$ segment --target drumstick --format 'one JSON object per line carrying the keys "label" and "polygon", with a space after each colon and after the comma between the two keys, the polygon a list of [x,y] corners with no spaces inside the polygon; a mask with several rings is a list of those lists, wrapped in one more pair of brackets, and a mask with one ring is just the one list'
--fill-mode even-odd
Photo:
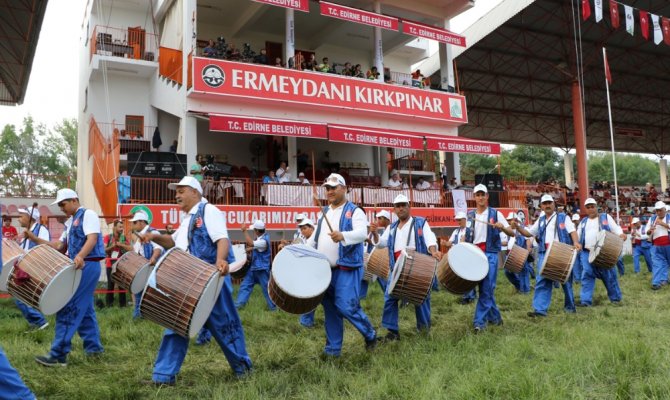
{"label": "drumstick", "polygon": [[[325,220],[329,229],[332,234],[333,230],[333,229],[327,217],[325,212],[322,211],[323,219]],[[313,198],[315,206],[321,208],[319,202],[318,204],[318,199],[316,193],[317,192],[313,193]]]}
{"label": "drumstick", "polygon": [[482,221],[475,218],[474,220],[477,222],[491,226],[495,226],[495,224],[485,221]]}

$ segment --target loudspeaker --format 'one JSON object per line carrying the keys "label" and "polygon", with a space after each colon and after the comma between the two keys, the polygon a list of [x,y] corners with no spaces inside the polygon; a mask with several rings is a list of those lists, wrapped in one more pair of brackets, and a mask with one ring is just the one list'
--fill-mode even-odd
{"label": "loudspeaker", "polygon": [[167,152],[142,152],[138,153],[127,153],[128,167],[128,174],[132,177],[151,177],[174,178],[179,179],[187,175],[186,155]]}
{"label": "loudspeaker", "polygon": [[476,184],[484,184],[489,192],[489,206],[494,207],[500,207],[499,192],[503,192],[503,176],[499,174],[479,174],[475,176],[475,180]]}

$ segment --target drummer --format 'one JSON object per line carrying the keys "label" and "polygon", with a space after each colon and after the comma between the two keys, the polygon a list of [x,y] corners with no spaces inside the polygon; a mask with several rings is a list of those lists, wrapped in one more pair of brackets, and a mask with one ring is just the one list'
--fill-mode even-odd
{"label": "drummer", "polygon": [[[581,257],[577,256],[574,263],[572,275],[573,275],[573,279],[576,284],[581,284],[583,273],[583,269],[581,263]],[[573,225],[577,226],[580,221],[580,214],[576,213],[572,215]]]}
{"label": "drummer", "polygon": [[489,271],[487,275],[479,284],[479,297],[476,308],[473,322],[475,333],[482,332],[488,323],[495,325],[503,325],[503,320],[495,301],[495,291],[496,285],[499,253],[501,249],[500,232],[504,232],[510,236],[514,236],[514,230],[509,225],[501,212],[488,206],[488,191],[485,185],[479,184],[474,187],[473,192],[477,209],[468,212],[466,226],[471,228],[471,233],[466,235],[466,241],[474,244],[484,251],[489,265]]}
{"label": "drummer", "polygon": [[[571,219],[564,212],[556,213],[554,199],[550,194],[544,194],[541,198],[541,207],[544,212],[530,228],[526,229],[515,222],[514,226],[517,231],[528,238],[535,237],[538,243],[538,269],[542,266],[548,248],[555,240],[573,246],[580,250],[581,246],[578,241],[576,229]],[[541,276],[539,269],[536,278],[535,290],[532,303],[533,311],[528,312],[528,317],[546,317],[551,300],[554,284],[552,280]],[[562,286],[564,295],[564,310],[569,313],[576,312],[572,283],[572,274]]]}
{"label": "drummer", "polygon": [[[22,240],[20,244],[23,249],[27,251],[37,245],[34,241],[30,240],[26,232],[30,231],[34,235],[43,240],[50,241],[50,235],[48,229],[43,225],[39,223],[40,214],[36,207],[30,207],[26,209],[22,208],[18,210],[19,215],[19,224],[25,229]],[[31,307],[16,298],[15,303],[29,324],[32,331],[45,329],[49,324],[45,317],[37,310]]]}
{"label": "drummer", "polygon": [[[308,239],[313,235],[315,229],[314,224],[311,219],[304,217],[298,224],[300,234],[298,237],[301,242],[299,244],[306,244]],[[314,318],[316,309],[305,314],[301,315],[300,320],[301,325],[307,328],[314,328]]]}
{"label": "drummer", "polygon": [[659,200],[655,205],[655,214],[647,221],[646,230],[651,237],[652,245],[652,261],[653,265],[652,280],[652,290],[658,290],[663,286],[667,285],[668,281],[668,267],[670,263],[670,238],[668,233],[670,224],[670,213],[667,212],[665,203]]}
{"label": "drummer", "polygon": [[[380,228],[382,231],[382,235],[384,231],[386,231],[391,224],[391,214],[386,210],[382,210],[377,213],[376,220],[371,223],[370,228],[369,241],[374,247],[378,243],[380,235]],[[382,293],[386,293],[387,283],[387,278],[377,276],[377,281],[382,291]]]}
{"label": "drummer", "polygon": [[[347,188],[345,180],[341,175],[333,173],[327,177],[324,183],[329,206],[323,209],[323,213],[318,222],[315,234],[308,239],[307,244],[314,247],[328,258],[332,272],[331,282],[323,297],[322,303],[325,314],[326,345],[324,349],[324,357],[340,357],[344,331],[344,321],[345,317],[364,337],[366,349],[371,350],[375,348],[378,342],[375,329],[362,309],[359,300],[360,282],[364,272],[364,242],[367,236],[366,216],[362,209],[346,199]],[[324,221],[324,216],[329,222]]]}
{"label": "drummer", "polygon": [[[456,212],[455,219],[458,224],[458,226],[452,233],[446,245],[449,248],[459,243],[463,243],[466,236],[471,236],[471,228],[466,226],[467,220],[466,212]],[[476,292],[474,288],[472,290],[462,295],[462,298],[457,302],[462,305],[466,305],[472,303],[476,298]]]}
{"label": "drummer", "polygon": [[268,291],[268,285],[270,270],[272,249],[269,235],[265,230],[265,225],[263,221],[257,220],[252,225],[255,235],[255,239],[252,239],[248,232],[248,225],[244,223],[241,227],[246,242],[247,250],[251,249],[252,253],[251,264],[250,269],[245,276],[240,286],[235,306],[238,310],[246,305],[256,284],[260,286],[268,307],[269,311],[275,311],[276,307],[269,296]]}
{"label": "drummer", "polygon": [[631,236],[633,252],[634,271],[637,275],[640,271],[640,256],[644,257],[648,271],[652,273],[653,265],[651,254],[652,245],[647,230],[646,224],[642,225],[640,220],[638,217],[634,217],[632,221],[632,227],[633,227]]}
{"label": "drummer", "polygon": [[25,384],[18,373],[9,362],[2,348],[0,346],[0,399],[24,399],[29,400],[36,399],[35,395],[32,392]]}
{"label": "drummer", "polygon": [[[140,240],[136,240],[133,245],[133,251],[149,260],[150,265],[155,265],[158,260],[164,251],[163,247],[154,242],[144,243]],[[142,211],[137,211],[130,220],[131,226],[134,233],[144,235],[148,232],[159,233],[156,229],[152,228],[149,224],[149,219],[147,214]],[[140,302],[142,295],[142,291],[134,296],[135,305],[133,313],[133,319],[140,318]]]}
{"label": "drummer", "polygon": [[[194,177],[187,176],[177,183],[171,183],[168,187],[176,192],[176,202],[186,214],[175,234],[165,235],[150,232],[143,236],[143,242],[153,241],[167,249],[175,247],[185,250],[204,261],[216,266],[222,275],[228,275],[229,263],[234,261],[234,256],[231,250],[225,220],[222,213],[215,207],[202,200],[202,187]],[[234,373],[240,378],[251,371],[252,363],[247,353],[244,334],[240,319],[234,305],[231,292],[225,289],[220,291],[219,296],[205,324],[217,341]],[[176,377],[187,353],[189,340],[168,329],[164,334],[154,367],[152,380],[143,383],[158,385],[175,385]]]}
{"label": "drummer", "polygon": [[[531,266],[527,258],[520,273],[514,273],[504,268],[504,273],[510,283],[514,286],[518,293],[523,294],[530,294],[530,274]],[[532,249],[532,238],[527,238],[518,232],[508,241],[507,249],[508,247],[508,254],[512,250],[515,245],[526,249],[530,252]],[[511,226],[513,220],[517,226],[523,227],[522,223],[515,212],[510,211],[506,219]]]}
{"label": "drummer", "polygon": [[593,250],[596,244],[598,233],[602,230],[609,231],[620,236],[624,241],[627,237],[611,216],[606,213],[602,213],[598,214],[597,203],[593,198],[588,198],[584,204],[587,215],[580,223],[577,230],[579,234],[580,242],[582,249],[580,253],[580,257],[583,270],[582,283],[579,307],[587,307],[592,305],[592,300],[596,278],[600,279],[605,286],[610,301],[615,305],[620,303],[622,296],[618,281],[617,273],[613,264],[611,268],[594,268],[589,261],[589,252]]}
{"label": "drummer", "polygon": [[39,364],[50,367],[55,366],[66,366],[66,359],[71,349],[71,340],[76,332],[82,339],[86,354],[90,356],[101,354],[104,350],[100,340],[100,334],[93,303],[94,291],[100,276],[100,265],[99,261],[105,258],[105,253],[102,238],[99,217],[95,212],[80,205],[78,195],[74,190],[65,188],[58,191],[56,201],[51,204],[57,204],[61,211],[69,217],[65,224],[65,230],[58,241],[52,242],[39,238],[30,231],[26,231],[27,238],[39,244],[48,244],[58,250],[66,249],[70,259],[74,261],[75,268],[82,271],[80,283],[71,299],[56,315],[55,335],[49,354],[34,358]]}
{"label": "drummer", "polygon": [[[393,201],[394,211],[398,218],[384,233],[377,244],[377,248],[388,248],[389,256],[389,272],[393,271],[396,261],[400,256],[402,251],[409,248],[415,249],[418,253],[430,255],[439,261],[443,257],[438,248],[436,238],[425,218],[411,216],[411,210],[409,200],[404,194],[399,194]],[[384,307],[381,325],[389,331],[383,340],[387,341],[396,341],[400,339],[398,320],[399,309],[398,305],[399,299],[393,297],[386,291],[385,296]],[[418,331],[428,331],[431,326],[431,314],[430,291],[421,305],[415,305],[416,325]]]}

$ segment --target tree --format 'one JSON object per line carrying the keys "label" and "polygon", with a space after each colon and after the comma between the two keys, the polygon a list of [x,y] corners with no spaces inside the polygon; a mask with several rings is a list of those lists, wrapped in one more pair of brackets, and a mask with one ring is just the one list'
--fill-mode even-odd
{"label": "tree", "polygon": [[[562,180],[563,174],[560,155],[548,147],[519,145],[511,150],[503,150],[500,157],[501,173],[506,178],[523,179],[528,182],[537,183],[553,179]],[[461,154],[460,159],[462,179],[469,180],[474,179],[475,174],[482,174],[494,171],[498,161],[496,157],[474,154]]]}
{"label": "tree", "polygon": [[[650,159],[636,154],[616,154],[617,170],[617,178],[618,184],[626,186],[631,185],[643,185],[648,182],[655,184],[660,183],[660,177],[657,163]],[[611,152],[590,152],[588,162],[588,171],[590,181],[604,181],[613,182],[614,180]]]}
{"label": "tree", "polygon": [[74,186],[74,179],[69,180],[68,177],[72,177],[73,169],[76,164],[76,120],[66,120],[56,128],[56,132],[49,131],[44,124],[35,124],[31,117],[26,117],[23,123],[23,128],[18,134],[15,125],[6,125],[0,136],[0,172],[3,176],[0,186],[0,191],[9,195],[26,197],[51,195],[60,187],[64,187],[68,185]]}

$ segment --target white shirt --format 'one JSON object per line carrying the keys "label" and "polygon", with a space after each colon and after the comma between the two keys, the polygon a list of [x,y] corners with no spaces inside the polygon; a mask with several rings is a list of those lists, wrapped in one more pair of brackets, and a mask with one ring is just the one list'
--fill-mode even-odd
{"label": "white shirt", "polygon": [[466,240],[465,239],[466,228],[462,228],[458,227],[452,233],[449,240],[452,244],[456,242],[456,237],[458,237],[458,243],[462,243]]}
{"label": "white shirt", "polygon": [[[486,223],[481,223],[477,223],[473,221],[468,221],[469,227],[474,230],[474,237],[473,244],[484,243],[486,242],[487,237],[488,225],[484,224],[490,222],[487,220],[489,213],[488,207],[484,212],[480,214],[475,210],[475,218],[478,220]],[[502,223],[504,227],[508,227],[509,225],[501,212],[497,210],[497,220]]]}
{"label": "white shirt", "polygon": [[[140,240],[136,240],[133,245],[133,249],[136,253],[141,255],[144,256],[143,244],[142,244]],[[158,249],[162,251],[164,248],[154,242],[151,242],[152,247],[152,251]],[[146,234],[146,233],[150,227],[151,226],[147,225],[139,232],[142,235]]]}
{"label": "white shirt", "polygon": [[509,236],[505,233],[502,230],[500,233],[500,238],[502,247],[504,248],[508,246],[508,244]]}
{"label": "white shirt", "polygon": [[[662,236],[668,236],[668,230],[660,225],[656,224],[654,231],[652,235],[652,240],[658,238]],[[647,223],[645,232],[646,231],[647,233],[651,228],[652,227],[651,222],[651,218],[650,218]],[[663,218],[664,223],[666,219],[665,217],[664,217]],[[658,220],[658,216],[657,218],[654,220]]]}
{"label": "white shirt", "polygon": [[[342,232],[344,238],[343,245],[353,245],[361,243],[365,241],[367,237],[367,219],[364,212],[360,208],[356,208],[352,216],[352,231]],[[326,222],[323,220],[319,237],[317,250],[325,255],[328,259],[331,267],[335,267],[339,256],[339,243],[335,243],[330,236],[330,230]],[[339,225],[342,214],[344,204],[334,209],[329,206],[326,216],[335,231],[339,230]],[[315,239],[314,233],[307,241],[308,245],[314,247]]]}
{"label": "white shirt", "polygon": [[[225,219],[220,211],[214,206],[209,205],[204,207],[204,217],[209,237],[214,243],[223,238],[228,238],[227,228]],[[188,232],[192,216],[197,214],[199,203],[196,203],[181,222],[179,228],[171,235],[175,243],[175,246],[183,250],[187,250],[189,245],[188,240]]]}
{"label": "white shirt", "polygon": [[632,235],[632,239],[635,240],[649,240],[649,237],[647,233],[647,226],[645,225],[641,225],[640,228],[633,228]]}
{"label": "white shirt", "polygon": [[[97,214],[93,211],[87,208],[84,214],[82,224],[83,231],[86,236],[96,233],[100,235],[101,231],[100,222]],[[66,228],[59,239],[62,243],[66,240],[73,222],[73,215],[64,223]]]}
{"label": "white shirt", "polygon": [[[397,229],[394,246],[394,252],[402,251],[403,249],[408,248],[416,249],[416,245],[414,232],[411,229],[414,219],[410,217],[403,227]],[[435,234],[432,231],[428,222],[425,222],[422,230],[427,249],[433,246],[437,246],[437,242]],[[390,227],[385,230],[377,246],[378,247],[383,248],[388,246],[388,241],[391,231]]]}
{"label": "white shirt", "polygon": [[421,190],[430,189],[431,187],[430,183],[426,181],[424,181],[422,182],[417,184],[415,188],[419,190]]}
{"label": "white shirt", "polygon": [[253,248],[258,251],[261,252],[265,251],[267,248],[267,243],[266,241],[262,239],[262,236],[258,236],[253,242]]}
{"label": "white shirt", "polygon": [[[545,216],[544,224],[546,224],[545,239],[545,244],[549,244],[553,242],[558,239],[558,233],[556,227],[556,222],[558,215],[555,211],[551,216],[547,217]],[[540,227],[540,219],[539,217],[531,227],[527,229],[534,237],[537,237],[539,233],[545,227]],[[570,234],[575,231],[575,226],[571,219],[567,215],[564,223],[566,231]]]}
{"label": "white shirt", "polygon": [[299,178],[299,183],[303,184],[304,185],[308,185],[310,184],[308,180],[306,178],[302,178],[301,181]]}
{"label": "white shirt", "polygon": [[[599,220],[600,216],[599,214],[594,218],[586,218],[586,222],[581,222],[577,231],[579,239],[581,240],[581,233],[583,224],[586,224],[585,229],[585,233],[584,248],[591,250],[595,245],[597,240],[597,236],[600,229]],[[623,233],[622,229],[619,226],[610,215],[607,215],[608,224],[612,233],[619,235]]]}
{"label": "white shirt", "polygon": [[[37,237],[46,241],[50,241],[50,236],[48,231],[46,227],[42,224],[39,229]],[[23,241],[23,245],[22,247],[24,250],[28,250],[30,246],[31,241],[27,239]],[[36,223],[33,223],[30,227],[30,231],[32,232],[34,230]]]}
{"label": "white shirt", "polygon": [[388,181],[388,185],[387,186],[392,188],[401,187],[402,183],[400,180],[394,180],[392,179]]}

